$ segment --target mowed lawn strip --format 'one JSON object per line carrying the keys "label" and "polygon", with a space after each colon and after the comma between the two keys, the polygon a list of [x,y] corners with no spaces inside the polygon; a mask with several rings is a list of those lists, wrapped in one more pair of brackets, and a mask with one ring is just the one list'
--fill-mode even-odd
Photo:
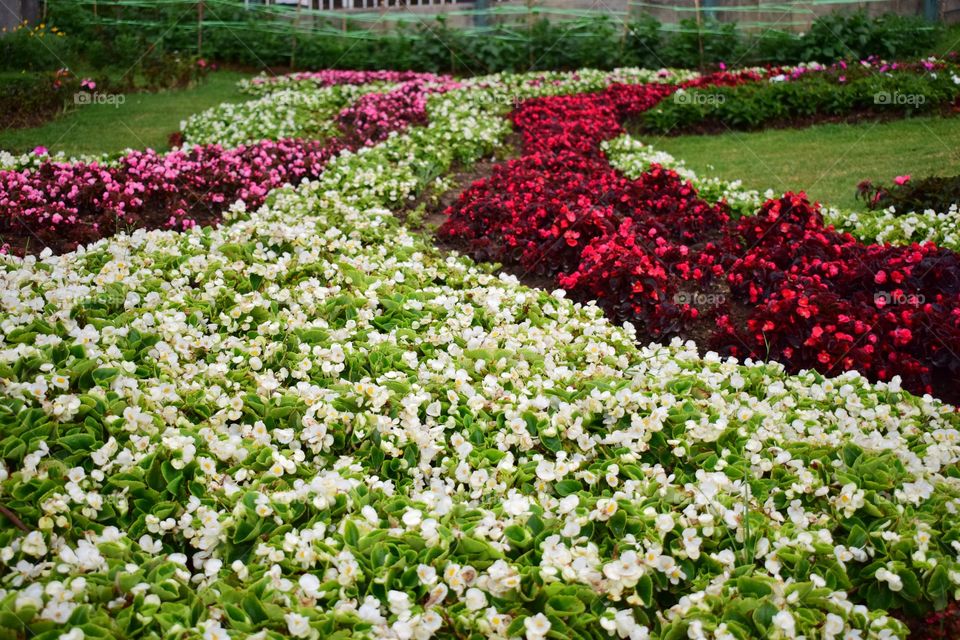
{"label": "mowed lawn strip", "polygon": [[762,190],[771,188],[778,192],[805,190],[812,199],[839,207],[858,208],[863,206],[855,198],[857,184],[864,179],[889,183],[896,176],[957,175],[960,171],[960,117],[919,117],[882,123],[830,124],[798,129],[782,129],[753,132],[732,132],[720,135],[664,137],[641,134],[640,139],[685,161],[688,167],[703,176],[713,175],[729,180],[741,179],[745,187]]}
{"label": "mowed lawn strip", "polygon": [[188,89],[163,91],[155,93],[137,93],[125,94],[123,104],[94,104],[83,106],[39,127],[32,128],[0,130],[0,149],[14,153],[28,152],[38,146],[47,147],[51,153],[62,151],[68,155],[112,153],[123,151],[127,148],[165,150],[169,149],[169,136],[180,129],[180,122],[188,116],[225,102],[240,102],[249,99],[237,86],[238,81],[250,75],[233,71],[218,71],[210,74],[200,85]]}

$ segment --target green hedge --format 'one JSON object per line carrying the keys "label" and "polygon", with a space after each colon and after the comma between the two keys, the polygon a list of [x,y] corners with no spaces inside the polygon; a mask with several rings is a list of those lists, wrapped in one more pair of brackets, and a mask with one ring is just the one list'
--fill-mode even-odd
{"label": "green hedge", "polygon": [[48,119],[60,112],[76,92],[80,81],[76,78],[61,74],[46,72],[0,72],[0,122],[9,127],[19,127],[35,125]]}
{"label": "green hedge", "polygon": [[0,36],[0,71],[54,71],[67,66],[67,62],[77,57],[71,46],[78,40],[65,36],[44,27],[19,27],[11,32]]}
{"label": "green hedge", "polygon": [[914,68],[907,68],[887,74],[865,73],[853,69],[849,72],[811,73],[792,81],[752,83],[733,87],[713,87],[679,93],[644,114],[640,121],[643,129],[663,134],[705,130],[756,129],[767,125],[809,119],[852,116],[860,113],[908,115],[939,110],[956,101],[960,95],[960,86],[952,80],[954,72],[920,73]]}

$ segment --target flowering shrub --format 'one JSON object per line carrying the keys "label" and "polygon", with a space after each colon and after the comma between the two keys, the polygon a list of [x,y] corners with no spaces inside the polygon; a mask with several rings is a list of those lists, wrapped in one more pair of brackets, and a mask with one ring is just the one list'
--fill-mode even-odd
{"label": "flowering shrub", "polygon": [[738,86],[691,90],[644,113],[640,120],[644,128],[657,133],[674,135],[691,131],[722,132],[731,129],[756,129],[764,126],[801,124],[820,119],[880,115],[900,116],[923,112],[956,110],[960,104],[960,68],[954,62],[939,61],[897,65],[844,65],[812,72],[780,74],[772,73],[768,81],[745,84]]}
{"label": "flowering shrub", "polygon": [[867,180],[858,185],[858,196],[871,209],[887,209],[892,208],[894,212],[931,211],[946,211],[960,203],[960,176],[943,177],[935,176],[919,179],[913,179],[909,176],[897,176],[891,186],[876,185]]}
{"label": "flowering shrub", "polygon": [[52,72],[0,72],[0,116],[7,127],[23,127],[36,126],[65,110],[79,87],[81,80],[60,70]]}

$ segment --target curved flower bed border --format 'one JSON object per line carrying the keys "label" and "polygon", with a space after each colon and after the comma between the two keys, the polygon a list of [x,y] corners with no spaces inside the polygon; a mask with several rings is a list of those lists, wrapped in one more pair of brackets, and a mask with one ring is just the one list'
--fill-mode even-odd
{"label": "curved flower bed border", "polygon": [[[47,248],[59,253],[125,229],[167,227],[181,228],[216,223],[228,207],[240,199],[250,208],[260,205],[265,194],[279,185],[317,177],[326,161],[341,150],[369,146],[412,124],[425,123],[426,94],[441,93],[462,85],[431,74],[384,74],[377,72],[322,73],[323,82],[377,82],[376,88],[343,89],[332,85],[326,93],[279,91],[253,103],[216,107],[184,123],[189,142],[258,140],[229,150],[213,144],[189,145],[168,154],[132,151],[118,158],[66,163],[43,153],[20,167],[22,159],[12,158],[18,169],[0,171],[0,202],[5,214],[0,223],[5,252],[38,253]],[[604,88],[611,80],[630,81],[655,74],[625,68],[611,73],[591,71],[569,74],[546,73],[480,78],[461,83],[498,99],[477,106],[496,114],[524,96]],[[329,127],[320,127],[338,134],[325,141],[282,138],[291,134],[304,137],[319,134],[311,112],[295,112],[291,118],[252,118],[264,105],[297,105],[330,111],[353,99],[357,103],[343,108]],[[381,87],[380,81],[407,79],[396,87]],[[654,75],[668,78],[672,72],[662,71]],[[259,139],[263,137],[281,137],[278,141]]]}

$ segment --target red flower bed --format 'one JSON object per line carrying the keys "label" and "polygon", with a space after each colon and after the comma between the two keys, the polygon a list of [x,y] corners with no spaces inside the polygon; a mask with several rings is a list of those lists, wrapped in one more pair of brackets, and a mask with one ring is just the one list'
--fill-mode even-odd
{"label": "red flower bed", "polygon": [[801,196],[787,194],[781,199],[767,202],[757,215],[741,220],[728,234],[734,252],[726,257],[725,271],[732,295],[753,307],[745,325],[722,315],[714,344],[729,353],[740,356],[766,354],[795,368],[814,368],[826,371],[856,369],[873,378],[885,380],[900,374],[914,391],[954,396],[960,371],[960,260],[956,253],[932,245],[894,246],[866,245],[824,226],[820,213]]}
{"label": "red flower bed", "polygon": [[[621,134],[623,120],[654,105],[675,89],[667,85],[615,86],[602,93],[531,100],[518,107],[512,118],[522,137],[524,156],[494,168],[491,177],[473,184],[450,209],[441,234],[460,243],[473,257],[512,264],[525,273],[550,276],[578,299],[597,301],[616,321],[630,320],[646,338],[693,337],[726,355],[778,360],[793,370],[812,368],[830,374],[853,368],[879,381],[901,376],[905,387],[917,393],[932,393],[954,402],[960,399],[960,264],[957,254],[933,245],[895,246],[865,245],[824,225],[820,212],[801,195],[789,194],[766,203],[758,214],[732,221],[725,205],[712,205],[701,199],[694,188],[672,171],[656,166],[633,181],[613,170],[598,147],[601,141]],[[723,75],[697,82],[741,83],[751,77]]]}

